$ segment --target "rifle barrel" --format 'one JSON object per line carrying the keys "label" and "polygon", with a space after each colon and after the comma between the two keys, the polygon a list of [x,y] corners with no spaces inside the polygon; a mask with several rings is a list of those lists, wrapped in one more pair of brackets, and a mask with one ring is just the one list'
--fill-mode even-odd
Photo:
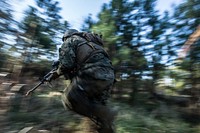
{"label": "rifle barrel", "polygon": [[42,80],[39,84],[38,84],[33,88],[26,93],[26,97],[27,96],[40,86],[40,85],[44,83]]}
{"label": "rifle barrel", "polygon": [[44,76],[40,83],[38,84],[33,88],[26,93],[26,97],[27,96],[35,90],[42,84],[46,81],[47,81],[53,76],[52,72],[56,70],[58,68],[55,68],[53,69],[48,73]]}

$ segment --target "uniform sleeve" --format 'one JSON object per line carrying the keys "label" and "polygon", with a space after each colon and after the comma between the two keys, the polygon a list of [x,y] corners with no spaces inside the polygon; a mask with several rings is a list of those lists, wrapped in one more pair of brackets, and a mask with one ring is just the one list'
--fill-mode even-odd
{"label": "uniform sleeve", "polygon": [[61,69],[70,70],[74,68],[75,66],[76,68],[75,60],[76,62],[75,46],[77,45],[73,43],[76,43],[73,38],[69,38],[64,42],[59,50],[59,58],[60,64]]}

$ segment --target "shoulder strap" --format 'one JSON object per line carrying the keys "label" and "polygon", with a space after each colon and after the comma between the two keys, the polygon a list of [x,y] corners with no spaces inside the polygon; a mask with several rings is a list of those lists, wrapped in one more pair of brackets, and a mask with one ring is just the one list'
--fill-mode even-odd
{"label": "shoulder strap", "polygon": [[[103,48],[103,42],[101,38],[98,34],[91,33],[81,32],[77,32],[71,35],[71,36],[75,35],[80,36],[80,37],[85,39],[86,40],[80,43],[76,46],[76,53],[78,56],[77,52],[79,51],[80,52],[78,49],[82,46],[85,47],[82,45],[86,45],[90,47],[92,49],[88,50],[91,51],[84,57],[85,56],[81,56],[85,58],[81,59],[81,62],[77,61],[76,60],[77,66],[77,70],[79,70],[81,66],[87,62],[91,56],[97,54],[97,53],[101,53],[105,55],[105,56],[109,58],[108,54],[107,53]],[[84,52],[88,52],[87,50]],[[79,58],[79,56],[76,57]],[[82,50],[81,48],[80,50]]]}

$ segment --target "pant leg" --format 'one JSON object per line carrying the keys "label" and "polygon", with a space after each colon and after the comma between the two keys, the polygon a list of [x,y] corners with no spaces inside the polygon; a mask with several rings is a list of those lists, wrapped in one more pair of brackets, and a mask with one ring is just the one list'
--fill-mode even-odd
{"label": "pant leg", "polygon": [[[96,126],[100,126],[99,130],[99,133],[114,133],[113,122],[114,122],[114,118],[116,114],[116,112],[112,111],[110,108],[105,105],[100,101],[95,100],[92,98],[91,97],[91,93],[89,97],[88,98],[88,94],[83,90],[79,88],[78,84],[76,82],[72,82],[71,86],[70,84],[70,89],[68,89],[64,95],[68,102],[64,102],[67,104],[68,108],[70,103],[70,109],[71,109],[75,112],[81,115],[88,117],[93,120],[99,125]],[[94,88],[92,89],[97,89],[95,88]],[[84,89],[84,87],[82,88]]]}
{"label": "pant leg", "polygon": [[[79,98],[75,98],[72,96],[71,95],[68,97],[70,102],[72,106],[72,110],[79,114],[90,118],[95,121],[99,129],[99,133],[114,133],[114,120],[116,113],[106,106],[96,102],[91,101],[86,97],[85,97],[80,96],[85,94],[78,94]],[[80,91],[76,93],[81,93]],[[83,97],[81,98],[79,97]]]}
{"label": "pant leg", "polygon": [[100,104],[96,104],[95,107],[92,112],[93,112],[93,116],[97,118],[96,119],[99,123],[100,128],[98,129],[99,133],[113,133],[115,132],[114,121],[117,114],[117,111],[112,110],[112,109],[107,106]]}

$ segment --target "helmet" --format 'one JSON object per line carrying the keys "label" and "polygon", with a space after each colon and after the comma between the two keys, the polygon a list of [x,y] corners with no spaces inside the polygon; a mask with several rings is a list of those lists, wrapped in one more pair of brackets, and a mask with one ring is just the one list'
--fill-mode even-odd
{"label": "helmet", "polygon": [[64,43],[64,39],[72,35],[73,34],[78,32],[78,30],[74,29],[68,29],[64,34],[62,40]]}

